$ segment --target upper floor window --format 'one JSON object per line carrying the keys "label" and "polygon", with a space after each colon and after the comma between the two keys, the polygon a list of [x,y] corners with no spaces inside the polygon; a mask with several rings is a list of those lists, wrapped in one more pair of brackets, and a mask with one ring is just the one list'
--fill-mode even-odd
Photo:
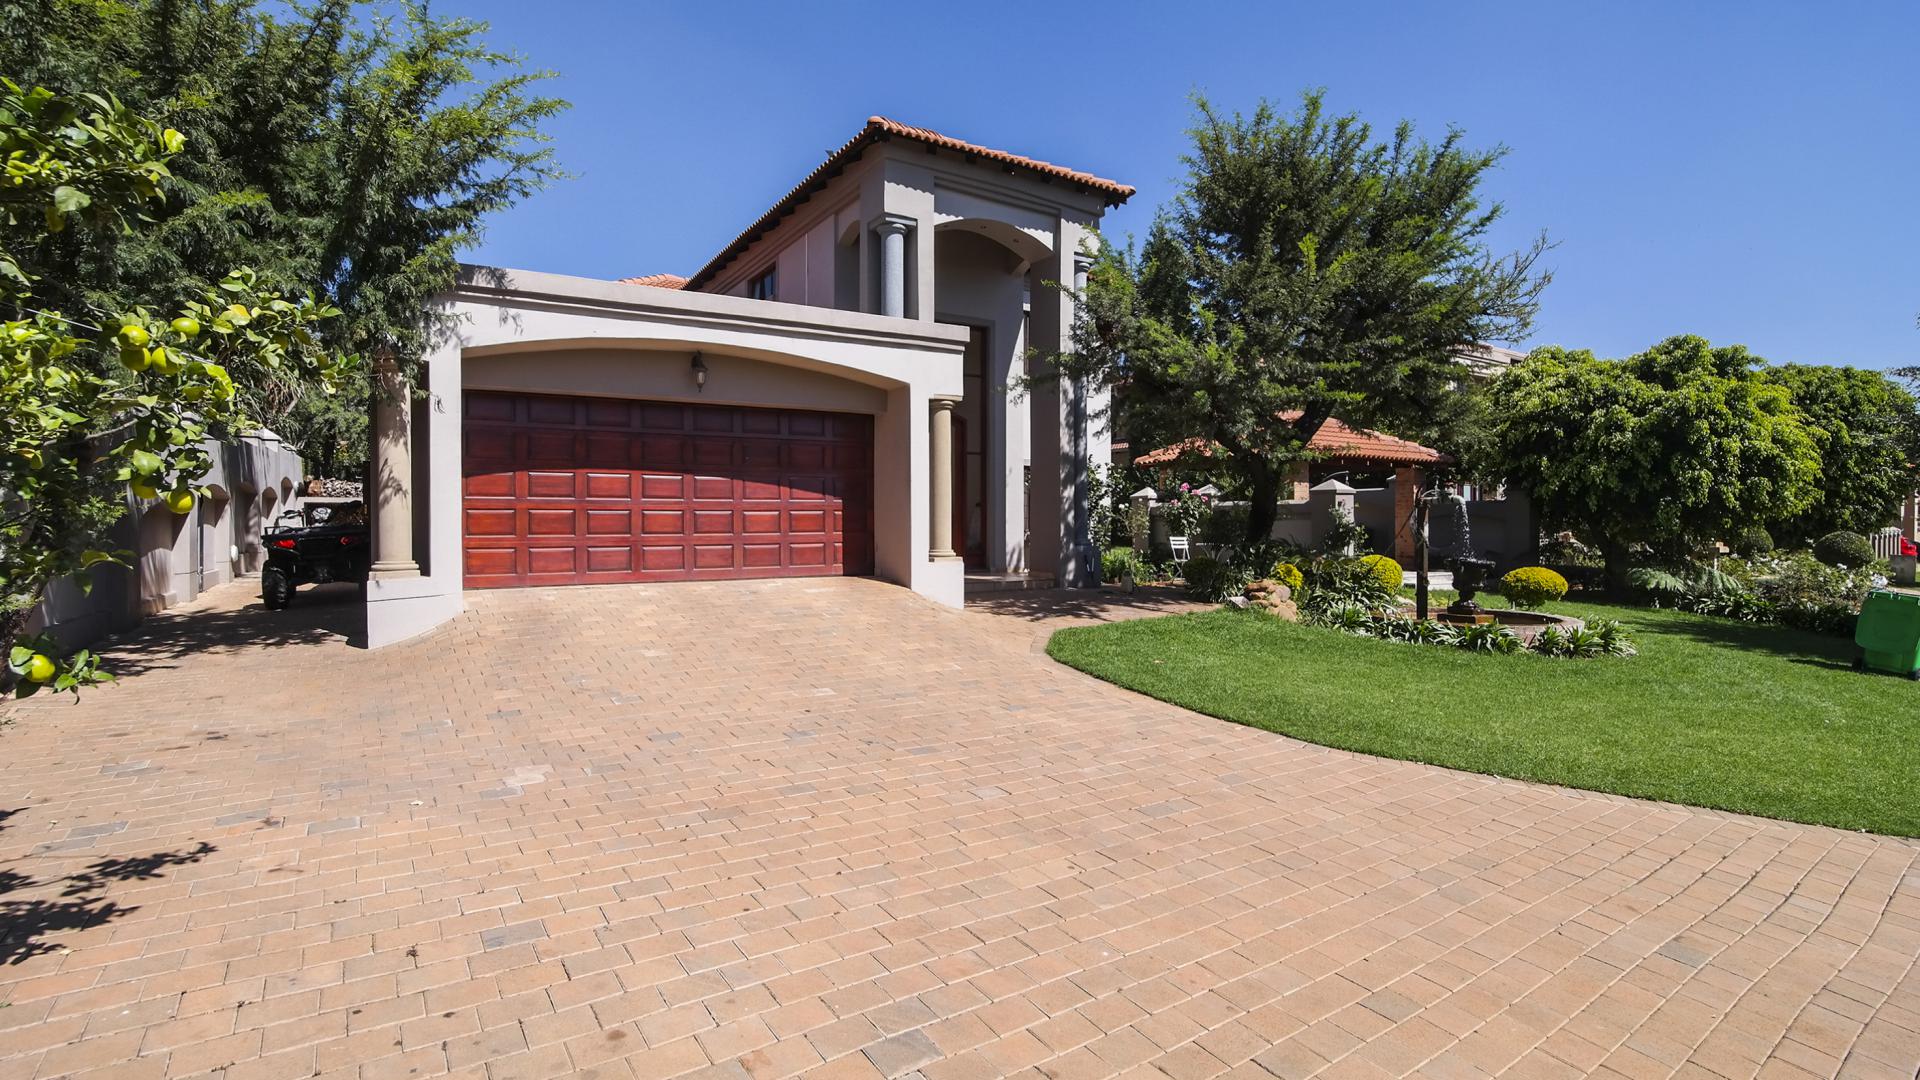
{"label": "upper floor window", "polygon": [[750,281],[748,294],[751,298],[759,300],[777,300],[777,268],[770,268]]}

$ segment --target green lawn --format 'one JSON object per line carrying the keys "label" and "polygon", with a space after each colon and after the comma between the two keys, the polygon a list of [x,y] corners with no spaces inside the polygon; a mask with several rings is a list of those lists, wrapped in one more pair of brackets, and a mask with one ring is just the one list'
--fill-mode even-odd
{"label": "green lawn", "polygon": [[1062,630],[1048,644],[1052,657],[1099,678],[1200,712],[1335,747],[1498,775],[1896,835],[1920,836],[1920,682],[1852,672],[1849,640],[1667,611],[1566,603],[1553,609],[1587,618],[1617,618],[1627,625],[1641,651],[1631,659],[1558,660],[1527,655],[1499,656],[1360,638],[1231,609]]}

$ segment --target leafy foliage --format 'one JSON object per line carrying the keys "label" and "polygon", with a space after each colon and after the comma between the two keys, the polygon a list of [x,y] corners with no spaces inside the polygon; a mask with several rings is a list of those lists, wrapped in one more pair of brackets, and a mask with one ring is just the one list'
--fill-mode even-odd
{"label": "leafy foliage", "polygon": [[1749,370],[1755,360],[1740,346],[1715,348],[1699,337],[1675,337],[1627,360],[1609,361],[1555,347],[1539,349],[1494,382],[1493,397],[1503,474],[1530,493],[1545,519],[1597,544],[1605,560],[1612,589],[1624,589],[1630,547],[1643,544],[1658,553],[1680,553],[1754,522],[1790,520],[1808,510],[1816,498],[1820,463],[1814,439],[1784,389]]}
{"label": "leafy foliage", "polygon": [[1143,572],[1138,555],[1131,547],[1114,547],[1104,550],[1101,557],[1101,578],[1103,582],[1117,582],[1122,580],[1128,570],[1132,570],[1136,579],[1146,576]]}
{"label": "leafy foliage", "polygon": [[1769,554],[1775,549],[1774,539],[1765,527],[1755,525],[1744,528],[1736,534],[1731,544],[1734,553],[1743,557],[1751,557]]}
{"label": "leafy foliage", "polygon": [[1273,580],[1286,586],[1296,594],[1302,590],[1304,579],[1302,572],[1291,562],[1282,560],[1274,564],[1269,575]]}
{"label": "leafy foliage", "polygon": [[1369,554],[1360,558],[1359,562],[1373,574],[1390,594],[1398,595],[1405,577],[1401,565],[1388,556],[1377,554]]}
{"label": "leafy foliage", "polygon": [[1870,566],[1879,561],[1871,542],[1859,533],[1841,530],[1828,533],[1813,543],[1812,552],[1815,558],[1828,565],[1842,568]]}
{"label": "leafy foliage", "polygon": [[[408,366],[440,330],[431,300],[455,280],[459,252],[476,244],[485,220],[560,177],[541,129],[566,103],[537,93],[545,74],[486,44],[484,23],[433,15],[421,0],[390,4],[340,0],[289,6],[250,0],[0,0],[0,72],[71,95],[81,89],[111,92],[130,109],[192,134],[195,148],[154,181],[166,198],[142,198],[149,226],[129,233],[108,229],[69,231],[50,241],[48,254],[65,268],[36,287],[46,307],[72,312],[150,306],[171,311],[218,287],[232,267],[253,266],[262,282],[300,282],[317,289],[321,303],[341,310],[329,331],[347,352],[390,350]],[[313,460],[353,475],[364,461],[365,381],[343,379],[343,406],[281,370],[262,380],[234,377],[257,397],[257,414]]]}
{"label": "leafy foliage", "polygon": [[1531,610],[1541,608],[1566,596],[1569,586],[1565,577],[1550,569],[1538,566],[1517,568],[1509,572],[1501,578],[1501,593],[1510,604],[1517,608]]}
{"label": "leafy foliage", "polygon": [[1779,523],[1782,539],[1796,547],[1813,538],[1834,531],[1868,532],[1896,519],[1901,499],[1914,491],[1913,463],[1920,462],[1920,415],[1913,396],[1880,372],[1840,366],[1792,364],[1760,368],[1760,378],[1784,388],[1805,421],[1821,465],[1821,479],[1812,502],[1802,513]]}
{"label": "leafy foliage", "polygon": [[0,325],[0,647],[9,650],[9,676],[19,694],[48,686],[71,690],[101,678],[96,657],[85,651],[64,658],[50,637],[18,638],[49,583],[121,557],[98,549],[99,538],[124,510],[129,491],[138,500],[162,499],[173,513],[186,514],[205,491],[196,484],[213,464],[204,444],[253,429],[263,386],[274,382],[311,384],[324,391],[354,363],[322,346],[318,327],[339,311],[311,295],[297,296],[268,289],[251,269],[239,268],[166,318],[141,305],[106,316],[85,308],[73,319],[50,307],[40,290],[60,294],[66,269],[56,240],[70,231],[115,232],[131,225],[162,198],[161,183],[187,138],[104,96],[70,98],[0,80],[0,148],[8,157],[8,177],[0,195],[0,303],[17,315]]}
{"label": "leafy foliage", "polygon": [[1329,417],[1384,430],[1428,424],[1463,401],[1452,390],[1461,373],[1451,358],[1477,342],[1518,337],[1526,331],[1547,278],[1533,266],[1545,242],[1504,258],[1491,252],[1486,238],[1503,211],[1480,201],[1478,185],[1504,152],[1469,150],[1456,130],[1434,144],[1417,138],[1405,122],[1383,139],[1356,115],[1330,116],[1314,91],[1289,115],[1264,102],[1250,115],[1225,116],[1200,99],[1183,191],[1158,217],[1138,257],[1110,245],[1099,251],[1077,313],[1074,352],[1053,359],[1063,374],[1122,386],[1130,438],[1153,445],[1197,437],[1218,445],[1251,506],[1245,536],[1256,540],[1270,534],[1282,480]]}
{"label": "leafy foliage", "polygon": [[1197,600],[1218,602],[1243,593],[1251,577],[1245,569],[1215,557],[1200,555],[1188,560],[1182,568],[1188,594]]}

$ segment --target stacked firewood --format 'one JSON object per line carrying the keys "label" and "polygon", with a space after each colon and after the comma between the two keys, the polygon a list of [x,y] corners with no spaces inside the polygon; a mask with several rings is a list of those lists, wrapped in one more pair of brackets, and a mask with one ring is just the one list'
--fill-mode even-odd
{"label": "stacked firewood", "polygon": [[323,498],[351,498],[356,499],[362,497],[362,483],[358,481],[330,478],[316,477],[308,480],[305,493],[308,497]]}

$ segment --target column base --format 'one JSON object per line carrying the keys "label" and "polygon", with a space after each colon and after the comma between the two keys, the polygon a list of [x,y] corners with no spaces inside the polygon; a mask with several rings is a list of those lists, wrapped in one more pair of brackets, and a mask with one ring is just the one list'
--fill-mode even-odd
{"label": "column base", "polygon": [[370,569],[370,578],[384,580],[398,578],[417,577],[421,575],[417,563],[411,560],[374,562]]}

